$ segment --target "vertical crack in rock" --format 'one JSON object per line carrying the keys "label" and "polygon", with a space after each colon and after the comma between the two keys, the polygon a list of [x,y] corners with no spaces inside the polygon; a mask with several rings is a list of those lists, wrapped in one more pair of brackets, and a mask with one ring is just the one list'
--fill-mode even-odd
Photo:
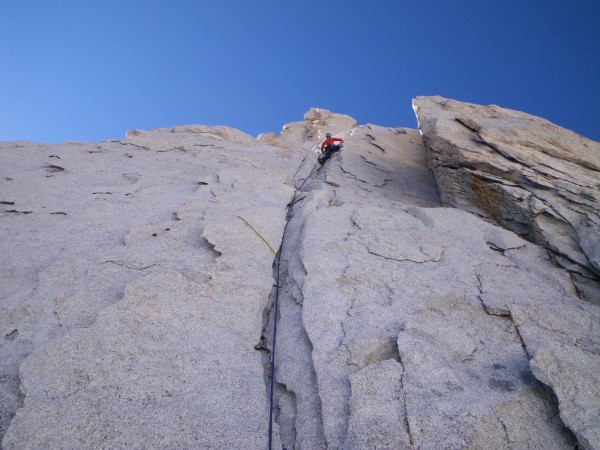
{"label": "vertical crack in rock", "polygon": [[[263,328],[260,340],[255,349],[263,352],[263,363],[265,367],[265,384],[269,397],[272,375],[273,324],[277,319],[277,329],[275,356],[275,373],[276,379],[273,402],[274,406],[274,420],[278,425],[283,448],[303,448],[310,449],[327,448],[322,418],[321,405],[316,376],[312,360],[312,345],[302,322],[302,306],[303,302],[302,281],[307,272],[298,254],[300,238],[304,224],[302,216],[295,217],[294,213],[304,199],[300,194],[304,186],[304,182],[297,189],[287,206],[288,210],[282,241],[273,266],[273,275],[276,282],[272,289],[268,303],[263,313]],[[279,302],[277,318],[275,316],[275,302]],[[301,166],[295,176],[301,178]],[[308,180],[308,176],[304,176],[304,181]]]}
{"label": "vertical crack in rock", "polygon": [[[562,434],[567,441],[576,442],[578,437],[564,421],[559,406],[559,400],[552,387],[545,383],[543,378],[528,369],[528,376],[532,379],[531,383],[536,389],[548,408],[551,415],[552,420],[558,424],[557,427],[562,429]],[[525,356],[531,365],[534,355],[528,347],[518,324],[515,320],[511,311],[508,307],[500,309],[485,304],[483,283],[480,273],[477,277],[478,282],[479,296],[484,310],[488,315],[505,317],[509,321],[511,329],[517,336]],[[510,434],[504,421],[500,420],[507,439],[507,445],[510,446]]]}
{"label": "vertical crack in rock", "polygon": [[[511,307],[511,317],[527,353],[532,374],[546,389],[547,396],[559,412],[562,425],[574,435],[581,447],[587,449],[598,448],[600,443],[599,406],[600,390],[597,383],[597,375],[600,371],[600,360],[598,356],[599,343],[597,335],[594,331],[600,321],[600,316],[594,306],[581,301],[579,305],[565,305],[562,310],[560,319],[555,318],[556,313],[543,307],[527,308],[517,306]],[[548,319],[557,321],[551,327],[547,327]],[[567,327],[571,328],[570,334],[563,333]]]}
{"label": "vertical crack in rock", "polygon": [[401,366],[402,370],[400,377],[400,385],[401,401],[403,409],[404,419],[404,425],[409,439],[410,447],[413,448],[415,447],[415,443],[411,431],[409,416],[408,408],[407,404],[406,391],[404,387],[405,377],[406,375],[405,370],[404,363],[398,353],[398,361]]}

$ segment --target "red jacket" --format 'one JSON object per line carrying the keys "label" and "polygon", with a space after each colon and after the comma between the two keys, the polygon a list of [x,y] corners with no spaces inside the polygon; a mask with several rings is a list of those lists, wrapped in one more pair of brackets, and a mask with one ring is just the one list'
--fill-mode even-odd
{"label": "red jacket", "polygon": [[326,139],[325,139],[321,145],[321,151],[323,154],[324,147],[325,147],[336,142],[342,142],[342,139],[333,137],[331,137]]}

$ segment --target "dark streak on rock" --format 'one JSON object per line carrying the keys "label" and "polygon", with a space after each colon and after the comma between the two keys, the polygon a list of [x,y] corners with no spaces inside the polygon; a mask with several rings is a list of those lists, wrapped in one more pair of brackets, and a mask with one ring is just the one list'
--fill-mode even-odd
{"label": "dark streak on rock", "polygon": [[18,335],[18,329],[14,329],[9,333],[5,335],[5,339],[11,341],[15,340]]}
{"label": "dark streak on rock", "polygon": [[9,210],[5,210],[2,212],[7,213],[21,214],[25,215],[33,213],[33,211],[27,211]]}
{"label": "dark streak on rock", "polygon": [[157,263],[153,263],[149,265],[137,267],[129,265],[126,262],[109,260],[107,261],[102,262],[105,263],[110,263],[118,265],[129,269],[138,270],[144,270],[153,267],[153,266],[157,265]]}
{"label": "dark streak on rock", "polygon": [[[393,261],[402,262],[410,262],[418,264],[431,263],[438,263],[442,261],[443,257],[444,251],[442,251],[442,254],[439,259],[430,259],[422,261],[416,261],[409,258],[399,259],[394,258],[385,256],[372,251],[372,250],[365,246],[366,249],[369,254],[380,257],[384,259]],[[423,254],[425,255],[423,256],[429,256],[427,255]]]}
{"label": "dark streak on rock", "polygon": [[178,150],[180,150],[184,152],[188,152],[187,151],[184,147],[180,146],[179,147],[175,147],[170,149],[164,150],[157,150],[157,153],[161,153],[173,151]]}
{"label": "dark streak on rock", "polygon": [[62,167],[55,165],[50,164],[46,166],[46,170],[49,172],[54,173],[64,172],[65,169]]}

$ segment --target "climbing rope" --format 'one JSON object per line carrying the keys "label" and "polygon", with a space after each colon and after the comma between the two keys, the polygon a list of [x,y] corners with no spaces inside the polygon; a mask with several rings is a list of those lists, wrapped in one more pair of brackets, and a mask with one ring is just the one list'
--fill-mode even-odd
{"label": "climbing rope", "polygon": [[280,274],[280,262],[281,252],[283,245],[283,238],[281,247],[277,257],[277,267],[276,288],[275,305],[274,318],[273,341],[272,349],[271,370],[270,397],[269,420],[269,431],[268,446],[269,450],[272,450],[272,430],[273,420],[274,398],[274,386],[276,377],[275,370],[275,350],[276,344],[277,322],[279,296]]}
{"label": "climbing rope", "polygon": [[274,320],[271,356],[271,373],[269,409],[269,426],[268,449],[272,450],[272,433],[273,421],[274,399],[274,388],[276,380],[276,373],[275,362],[278,313],[280,282],[280,270],[281,254],[283,250],[287,229],[292,216],[293,206],[298,202],[304,199],[304,197],[297,199],[298,194],[308,179],[320,169],[318,165],[303,181],[299,186],[295,186],[295,191],[291,201],[287,205],[286,223],[283,231],[281,244],[276,256],[277,271],[276,278],[276,287],[274,305]]}
{"label": "climbing rope", "polygon": [[[313,169],[313,170],[303,181],[301,185],[298,187],[295,186],[295,188],[299,191],[304,185],[308,179],[318,171],[318,170],[322,167],[318,166]],[[295,198],[295,194],[294,197],[291,203],[292,204],[296,202],[294,202]]]}
{"label": "climbing rope", "polygon": [[[298,187],[294,186],[296,190],[291,200],[287,206],[288,211],[286,215],[286,223],[283,231],[281,245],[276,256],[277,271],[276,278],[276,286],[274,306],[274,320],[272,346],[271,361],[271,373],[269,414],[268,449],[272,450],[272,435],[273,421],[274,399],[274,388],[276,380],[276,372],[275,363],[276,345],[277,327],[280,281],[280,270],[281,254],[283,250],[287,228],[292,217],[293,206],[298,202],[304,199],[304,197],[297,199],[298,194],[311,176],[315,174],[323,166],[316,166],[311,172],[302,182]],[[353,134],[354,129],[341,133],[335,136],[338,137],[349,133]],[[317,146],[312,149],[317,149]]]}
{"label": "climbing rope", "polygon": [[277,269],[276,282],[276,287],[274,307],[274,321],[272,345],[271,370],[270,396],[269,417],[269,433],[268,446],[269,450],[272,450],[272,431],[273,421],[274,399],[274,388],[276,377],[275,358],[278,312],[280,281],[280,264],[287,228],[292,216],[292,209],[294,204],[303,199],[296,200],[299,190],[296,190],[292,199],[288,205],[287,204],[288,211],[286,215],[286,223],[283,232],[281,245],[276,258]]}

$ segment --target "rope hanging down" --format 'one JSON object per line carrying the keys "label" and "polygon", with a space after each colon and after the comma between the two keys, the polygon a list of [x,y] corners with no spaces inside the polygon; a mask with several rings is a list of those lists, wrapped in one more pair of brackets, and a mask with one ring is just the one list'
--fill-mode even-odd
{"label": "rope hanging down", "polygon": [[274,385],[276,376],[275,373],[275,348],[276,344],[277,322],[280,278],[280,264],[281,248],[277,257],[277,271],[276,290],[274,318],[273,343],[272,348],[271,371],[270,397],[269,418],[269,431],[268,446],[269,450],[272,450],[272,431],[273,419],[274,397]]}
{"label": "rope hanging down", "polygon": [[293,205],[297,202],[296,198],[299,190],[296,190],[292,199],[288,206],[288,211],[286,217],[286,224],[283,232],[281,245],[276,257],[277,270],[276,281],[276,285],[274,319],[273,336],[272,343],[271,372],[270,395],[269,418],[269,432],[268,446],[269,450],[272,450],[272,432],[273,420],[274,398],[274,387],[276,378],[275,363],[275,357],[277,328],[278,308],[279,300],[280,278],[280,270],[281,254],[283,249],[287,228],[291,218]]}
{"label": "rope hanging down", "polygon": [[293,206],[298,202],[304,199],[304,197],[297,199],[298,194],[308,179],[321,168],[317,166],[303,181],[299,187],[294,186],[296,190],[291,200],[287,206],[286,223],[283,231],[281,244],[276,256],[277,271],[276,278],[276,288],[274,310],[274,320],[271,361],[271,375],[270,392],[268,444],[268,449],[272,450],[272,433],[273,421],[274,399],[274,388],[276,380],[275,357],[277,329],[278,310],[280,283],[280,270],[281,254],[283,250],[287,229],[292,216]]}
{"label": "rope hanging down", "polygon": [[[270,392],[268,444],[268,449],[272,450],[272,435],[273,421],[274,399],[274,388],[276,380],[275,359],[278,311],[280,282],[280,270],[281,254],[283,250],[287,228],[292,217],[293,206],[298,202],[304,199],[304,197],[297,199],[298,194],[311,176],[317,172],[321,167],[317,166],[302,182],[299,187],[294,186],[296,190],[291,201],[287,204],[288,211],[286,217],[286,223],[283,232],[281,245],[276,255],[277,272],[276,277],[276,285],[274,319],[271,361],[271,375]],[[350,133],[352,136],[353,130],[346,131],[335,136],[342,136]],[[312,149],[315,150],[317,146]],[[245,220],[240,217],[245,222]]]}

